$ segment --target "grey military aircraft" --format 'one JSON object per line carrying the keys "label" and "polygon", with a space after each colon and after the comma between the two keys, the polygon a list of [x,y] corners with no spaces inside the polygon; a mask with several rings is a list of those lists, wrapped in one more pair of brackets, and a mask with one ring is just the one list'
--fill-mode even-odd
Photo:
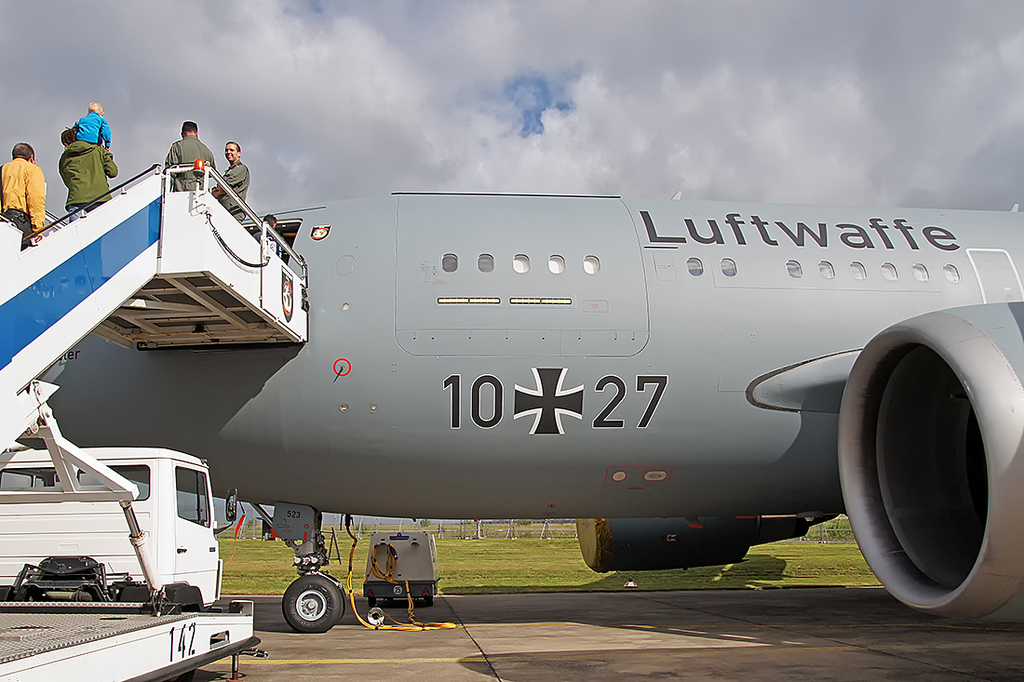
{"label": "grey military aircraft", "polygon": [[[58,368],[61,390],[52,400],[67,434],[82,445],[160,445],[207,458],[216,481],[249,501],[294,503],[332,512],[443,518],[579,517],[584,556],[598,570],[715,564],[742,557],[752,543],[799,535],[812,523],[846,511],[870,566],[892,594],[913,607],[949,616],[1017,620],[1024,616],[1024,456],[1020,455],[1024,423],[1024,295],[1014,260],[1024,249],[1024,216],[1016,213],[857,208],[624,199],[613,196],[542,196],[399,193],[387,198],[343,202],[279,215],[309,267],[309,341],[301,345],[120,348],[92,337]],[[331,627],[331,617],[305,629]]]}

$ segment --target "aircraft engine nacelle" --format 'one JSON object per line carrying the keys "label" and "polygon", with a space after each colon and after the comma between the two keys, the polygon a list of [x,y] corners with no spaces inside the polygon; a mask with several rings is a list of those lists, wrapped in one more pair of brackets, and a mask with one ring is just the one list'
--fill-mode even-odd
{"label": "aircraft engine nacelle", "polygon": [[634,519],[578,519],[576,523],[579,545],[585,561],[591,569],[598,572],[671,569],[719,565],[740,562],[752,545],[803,536],[810,526],[826,519],[805,519],[788,516],[773,517],[718,517]]}
{"label": "aircraft engine nacelle", "polygon": [[877,577],[897,599],[917,609],[952,617],[1018,621],[1024,618],[1024,393],[1021,378],[1024,374],[1024,303],[972,306],[925,314],[888,328],[869,342],[855,363],[845,389],[840,416],[839,439],[840,474],[847,512],[862,552]]}

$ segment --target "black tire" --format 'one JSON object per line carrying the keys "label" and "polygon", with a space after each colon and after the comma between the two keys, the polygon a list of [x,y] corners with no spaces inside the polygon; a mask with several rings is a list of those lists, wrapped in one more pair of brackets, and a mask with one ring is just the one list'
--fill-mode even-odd
{"label": "black tire", "polygon": [[427,595],[422,598],[422,602],[424,607],[429,607],[433,606],[434,602],[434,595]]}
{"label": "black tire", "polygon": [[299,577],[287,589],[282,600],[282,611],[285,619],[295,631],[305,633],[322,633],[328,631],[341,620],[345,612],[344,598],[341,589],[332,579],[320,574],[312,574]]}
{"label": "black tire", "polygon": [[368,608],[374,608],[376,605],[377,600],[376,597],[371,596],[366,598],[367,600]]}

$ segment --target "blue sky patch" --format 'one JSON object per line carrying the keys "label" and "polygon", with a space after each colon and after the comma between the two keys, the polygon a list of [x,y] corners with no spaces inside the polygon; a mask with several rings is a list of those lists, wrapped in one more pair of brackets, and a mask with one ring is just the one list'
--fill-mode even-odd
{"label": "blue sky patch", "polygon": [[544,130],[542,119],[543,112],[549,109],[567,111],[574,108],[574,104],[568,97],[566,91],[567,78],[551,79],[541,75],[521,75],[508,82],[504,90],[505,98],[514,105],[522,120],[521,137],[527,137],[534,134],[543,134]]}

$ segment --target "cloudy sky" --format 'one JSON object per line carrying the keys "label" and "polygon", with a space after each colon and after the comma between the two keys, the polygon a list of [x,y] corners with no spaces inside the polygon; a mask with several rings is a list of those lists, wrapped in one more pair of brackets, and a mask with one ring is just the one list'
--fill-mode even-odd
{"label": "cloudy sky", "polygon": [[1024,199],[1024,1],[806,1],[564,0],[391,1],[175,0],[167,2],[0,0],[0,150],[28,140],[49,180],[49,210],[59,212],[67,195],[57,173],[60,131],[85,113],[88,101],[102,102],[113,130],[113,151],[125,177],[162,160],[185,119],[198,121],[201,137],[221,159],[225,140],[238,140],[253,177],[249,200],[259,211],[406,190],[596,193],[666,198],[681,190],[685,198],[1006,209]]}

